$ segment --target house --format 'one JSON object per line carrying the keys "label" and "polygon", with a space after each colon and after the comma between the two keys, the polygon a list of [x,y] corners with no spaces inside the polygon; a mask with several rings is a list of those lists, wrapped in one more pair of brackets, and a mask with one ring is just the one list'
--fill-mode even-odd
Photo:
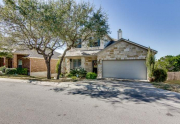
{"label": "house", "polygon": [[[27,68],[28,70],[28,74],[31,76],[35,76],[46,77],[47,75],[47,70],[46,66],[45,61],[42,55],[38,54],[37,51],[33,50],[17,50],[13,52],[13,56],[12,59],[8,58],[1,58],[3,62],[3,65],[8,65],[9,68]],[[54,74],[56,73],[56,66],[58,59],[59,61],[58,55],[59,57],[60,53],[54,52],[54,55],[52,56],[51,63],[51,73]],[[2,63],[1,60],[0,63]]]}
{"label": "house", "polygon": [[[72,69],[77,67],[81,67],[83,68],[88,72],[94,72],[98,74],[98,78],[114,78],[131,79],[135,79],[146,80],[147,78],[147,69],[145,63],[146,58],[148,50],[148,47],[146,47],[136,43],[123,38],[122,37],[122,31],[118,29],[118,40],[114,39],[107,35],[103,40],[98,40],[93,47],[88,47],[87,42],[84,42],[79,45],[75,48],[73,48],[67,52],[67,53],[63,62],[62,72],[67,73],[65,72],[69,73],[71,68]],[[151,50],[155,53],[157,53],[157,51],[153,50]]]}

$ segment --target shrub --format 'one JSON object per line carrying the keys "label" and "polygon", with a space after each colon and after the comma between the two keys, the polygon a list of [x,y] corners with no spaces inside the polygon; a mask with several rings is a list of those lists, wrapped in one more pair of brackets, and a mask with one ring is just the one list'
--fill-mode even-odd
{"label": "shrub", "polygon": [[74,76],[70,73],[66,74],[65,73],[65,77],[70,77]]}
{"label": "shrub", "polygon": [[60,63],[61,60],[59,59],[56,65],[56,73],[58,73],[58,70]]}
{"label": "shrub", "polygon": [[155,82],[162,82],[166,81],[167,77],[167,72],[163,69],[155,69],[153,73],[153,74],[155,78]]}
{"label": "shrub", "polygon": [[4,74],[5,72],[6,67],[5,66],[1,66],[3,67],[0,67],[0,72],[1,70]]}
{"label": "shrub", "polygon": [[72,76],[71,78],[73,81],[77,81],[77,77],[76,76]]}
{"label": "shrub", "polygon": [[28,73],[28,69],[26,68],[17,68],[17,74],[22,75],[27,75]]}
{"label": "shrub", "polygon": [[97,78],[97,74],[92,72],[88,72],[86,75],[86,79],[96,79]]}
{"label": "shrub", "polygon": [[17,69],[15,68],[6,68],[5,70],[5,74],[16,74],[17,73]]}
{"label": "shrub", "polygon": [[153,77],[153,74],[155,62],[155,58],[154,54],[150,49],[149,47],[146,59],[146,65],[148,73],[148,77],[151,78]]}
{"label": "shrub", "polygon": [[71,68],[70,73],[72,76],[77,76],[81,78],[86,76],[87,72],[84,68],[74,68],[76,69],[72,69]]}

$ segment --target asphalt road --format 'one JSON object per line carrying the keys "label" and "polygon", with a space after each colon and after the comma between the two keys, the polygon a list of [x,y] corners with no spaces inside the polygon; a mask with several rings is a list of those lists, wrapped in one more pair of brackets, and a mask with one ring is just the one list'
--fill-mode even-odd
{"label": "asphalt road", "polygon": [[66,83],[62,83],[61,87],[44,86],[36,85],[29,83],[23,83],[20,81],[0,81],[0,124],[180,124],[180,94],[159,89],[154,88],[151,84],[146,83],[130,82],[106,81],[90,82]]}

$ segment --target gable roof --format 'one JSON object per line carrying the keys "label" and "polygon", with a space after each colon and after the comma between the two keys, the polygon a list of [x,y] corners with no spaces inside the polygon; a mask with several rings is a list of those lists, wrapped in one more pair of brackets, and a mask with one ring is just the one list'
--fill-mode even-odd
{"label": "gable roof", "polygon": [[[15,50],[17,51],[13,52],[13,54],[26,55],[28,55],[25,57],[30,58],[43,58],[43,55],[39,54],[38,54],[36,50]],[[60,54],[60,53],[54,51],[54,56],[53,54],[52,59],[58,59],[58,58]]]}
{"label": "gable roof", "polygon": [[[149,48],[134,42],[128,40],[123,38],[119,39],[118,41],[116,41],[105,48],[98,53],[98,54],[102,52],[108,48],[109,48],[123,41],[134,45],[142,48],[148,50]],[[157,51],[153,49],[151,49],[156,55]]]}
{"label": "gable roof", "polygon": [[[94,50],[73,50],[67,51],[66,55],[64,56],[66,57],[70,57],[83,56],[91,56],[98,55],[96,54],[102,50],[100,49],[96,49]],[[58,56],[61,57],[61,56],[62,55]]]}

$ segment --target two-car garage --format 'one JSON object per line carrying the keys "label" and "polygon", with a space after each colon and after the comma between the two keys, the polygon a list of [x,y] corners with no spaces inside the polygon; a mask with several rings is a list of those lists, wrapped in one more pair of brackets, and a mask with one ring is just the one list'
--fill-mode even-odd
{"label": "two-car garage", "polygon": [[104,60],[103,62],[102,60],[102,74],[103,78],[116,78],[127,79],[131,79],[146,80],[147,78],[147,71],[145,63],[145,60],[121,60],[117,61],[113,60],[106,61],[108,60]]}

